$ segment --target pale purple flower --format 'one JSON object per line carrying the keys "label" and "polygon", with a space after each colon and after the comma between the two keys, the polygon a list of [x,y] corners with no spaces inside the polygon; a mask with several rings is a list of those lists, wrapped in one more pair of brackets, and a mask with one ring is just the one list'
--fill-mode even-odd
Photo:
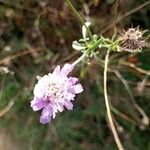
{"label": "pale purple flower", "polygon": [[31,102],[31,106],[34,111],[37,111],[42,109],[42,113],[40,118],[40,122],[43,124],[45,124],[51,121],[52,118],[55,118],[57,112],[62,112],[64,109],[65,106],[68,110],[72,110],[73,109],[73,105],[71,101],[74,100],[76,94],[78,94],[82,92],[83,90],[82,85],[78,83],[77,84],[78,78],[74,77],[67,77],[67,76],[73,69],[73,65],[69,64],[65,64],[63,68],[61,70],[59,65],[54,69],[53,73],[49,73],[48,75],[44,75],[43,77],[38,77],[38,82],[35,86],[34,91],[34,98]]}

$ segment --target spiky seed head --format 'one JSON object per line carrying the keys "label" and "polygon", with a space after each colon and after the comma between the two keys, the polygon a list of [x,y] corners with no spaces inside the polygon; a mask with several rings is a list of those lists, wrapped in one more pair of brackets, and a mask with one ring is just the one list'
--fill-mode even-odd
{"label": "spiky seed head", "polygon": [[145,30],[143,31],[138,28],[140,27],[135,27],[137,28],[129,28],[127,31],[123,30],[123,33],[119,36],[118,41],[119,39],[119,51],[123,51],[134,52],[141,51],[144,46],[145,48],[145,40],[143,36],[143,34],[147,31]]}

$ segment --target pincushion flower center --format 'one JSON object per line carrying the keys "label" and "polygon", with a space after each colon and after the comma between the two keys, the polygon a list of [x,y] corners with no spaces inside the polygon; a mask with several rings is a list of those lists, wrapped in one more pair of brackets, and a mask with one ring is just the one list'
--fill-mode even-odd
{"label": "pincushion flower center", "polygon": [[50,97],[50,100],[57,101],[64,98],[65,94],[64,96],[65,92],[65,88],[66,89],[64,84],[56,83],[49,83],[48,86],[47,95],[49,99]]}

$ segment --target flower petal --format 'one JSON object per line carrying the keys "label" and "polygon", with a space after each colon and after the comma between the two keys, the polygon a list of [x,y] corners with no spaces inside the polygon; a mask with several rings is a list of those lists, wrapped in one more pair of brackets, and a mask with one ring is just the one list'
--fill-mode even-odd
{"label": "flower petal", "polygon": [[53,120],[56,116],[56,114],[58,111],[57,107],[55,103],[51,103],[51,106],[53,110],[52,115]]}
{"label": "flower petal", "polygon": [[74,77],[70,77],[68,81],[73,85],[78,81],[78,78]]}
{"label": "flower petal", "polygon": [[61,74],[62,76],[66,76],[73,70],[73,66],[72,65],[67,63],[68,64],[65,64],[63,68],[61,70]]}
{"label": "flower petal", "polygon": [[68,110],[72,110],[73,108],[73,104],[69,101],[66,100],[64,106],[65,104],[65,106]]}
{"label": "flower petal", "polygon": [[82,92],[83,90],[83,88],[81,84],[77,84],[73,86],[74,93],[77,94]]}
{"label": "flower petal", "polygon": [[60,74],[60,66],[59,65],[54,69],[53,74],[58,75]]}
{"label": "flower petal", "polygon": [[57,103],[57,108],[59,112],[62,112],[64,109],[63,104],[59,103]]}
{"label": "flower petal", "polygon": [[43,108],[47,103],[48,102],[41,100],[43,99],[35,98],[31,101],[31,106],[33,110],[33,111],[37,111]]}
{"label": "flower petal", "polygon": [[52,107],[49,105],[47,105],[42,111],[42,113],[40,119],[40,123],[45,124],[51,121],[51,119],[53,111]]}
{"label": "flower petal", "polygon": [[43,97],[43,93],[41,89],[40,87],[39,89],[39,84],[36,84],[34,88],[34,95],[39,98],[42,98]]}
{"label": "flower petal", "polygon": [[47,75],[45,75],[42,77],[41,78],[35,86],[34,89],[34,96],[39,97],[37,98],[42,98],[44,95],[45,88],[48,86],[49,78]]}
{"label": "flower petal", "polygon": [[71,89],[67,89],[70,91],[68,91],[69,93],[67,95],[66,99],[70,101],[70,100],[74,100],[75,95],[74,91],[71,90]]}

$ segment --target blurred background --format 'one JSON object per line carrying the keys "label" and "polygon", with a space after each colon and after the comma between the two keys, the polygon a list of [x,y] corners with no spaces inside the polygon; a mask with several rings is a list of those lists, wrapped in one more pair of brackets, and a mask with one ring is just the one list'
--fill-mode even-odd
{"label": "blurred background", "polygon": [[[99,62],[93,59],[90,60],[90,64],[83,65],[81,64],[76,67],[73,74],[80,77],[80,80],[84,88],[84,92],[76,97],[74,111],[65,111],[57,115],[56,119],[47,125],[43,125],[39,123],[40,112],[33,112],[30,106],[30,102],[33,97],[33,90],[34,86],[37,81],[36,76],[46,74],[52,71],[59,63],[62,67],[66,62],[72,62],[81,55],[81,52],[73,50],[71,46],[73,41],[78,39],[82,36],[81,31],[81,24],[72,13],[64,0],[0,0],[0,150],[116,150],[117,148],[107,122],[106,111],[103,93],[103,67],[99,65]],[[150,73],[150,48],[145,48],[142,53],[131,54],[127,52],[119,53],[112,53],[110,57],[111,61],[110,66],[111,70],[108,73],[108,88],[109,96],[112,106],[112,110],[119,135],[126,149],[127,150],[150,150],[150,131],[148,117],[150,114],[150,81],[149,77]],[[124,29],[131,27],[136,27],[139,25],[142,30],[150,30],[150,2],[146,0],[115,0],[71,0],[75,7],[85,20],[90,20],[92,23],[92,32],[107,37],[112,37],[114,32],[119,33]],[[104,59],[105,55],[105,50],[101,50],[99,54],[99,58]],[[149,42],[148,31],[146,37]]]}

